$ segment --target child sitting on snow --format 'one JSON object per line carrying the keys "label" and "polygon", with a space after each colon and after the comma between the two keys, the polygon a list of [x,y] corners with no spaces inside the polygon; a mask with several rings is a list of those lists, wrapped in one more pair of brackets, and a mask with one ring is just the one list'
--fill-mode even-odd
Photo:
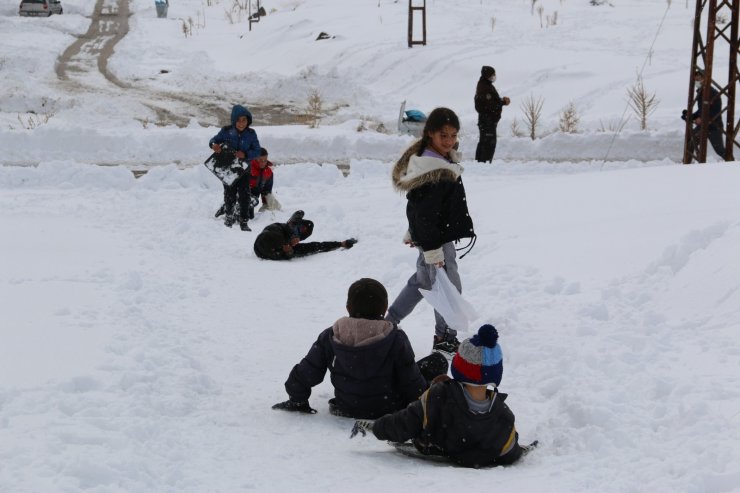
{"label": "child sitting on snow", "polygon": [[273,171],[272,169],[273,163],[268,160],[268,152],[265,148],[261,148],[259,157],[253,159],[250,163],[250,177],[249,179],[250,193],[253,199],[253,205],[256,206],[256,202],[261,199],[262,205],[259,210],[261,211],[268,210],[281,210],[281,206],[272,193],[273,183]]}
{"label": "child sitting on snow", "polygon": [[299,243],[311,235],[313,230],[313,221],[303,220],[304,212],[300,210],[294,213],[287,223],[274,223],[265,227],[255,240],[254,247],[255,254],[260,258],[271,260],[288,260],[295,257],[301,257],[323,252],[327,252],[341,248],[349,249],[356,243],[356,239],[352,238],[342,241],[313,242]]}
{"label": "child sitting on snow", "polygon": [[349,287],[346,306],[349,317],[340,318],[329,328],[321,332],[306,356],[291,371],[285,387],[290,399],[274,405],[273,409],[315,414],[308,401],[312,387],[322,382],[328,369],[331,375],[335,397],[329,401],[330,413],[341,416],[372,419],[403,408],[410,402],[416,400],[428,386],[428,380],[447,372],[448,366],[446,358],[436,352],[416,363],[407,335],[393,323],[383,320],[388,303],[387,293],[383,285],[374,279],[364,278],[355,282]]}
{"label": "child sitting on snow", "polygon": [[[512,412],[504,402],[507,396],[496,389],[500,383],[503,369],[501,347],[497,344],[498,334],[494,326],[486,324],[480,328],[477,335],[463,341],[452,360],[451,371],[453,379],[445,376],[431,386],[424,394],[405,409],[382,417],[374,422],[356,421],[351,436],[371,430],[377,439],[401,442],[412,439],[417,450],[425,455],[443,456],[460,465],[474,468],[499,465],[507,465],[516,462],[528,448],[520,446]],[[488,389],[487,385],[494,385],[494,390]]]}

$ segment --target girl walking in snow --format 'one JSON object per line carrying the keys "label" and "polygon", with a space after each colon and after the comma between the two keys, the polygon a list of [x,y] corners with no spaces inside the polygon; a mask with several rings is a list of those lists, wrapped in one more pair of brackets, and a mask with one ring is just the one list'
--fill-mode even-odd
{"label": "girl walking in snow", "polygon": [[[400,192],[405,192],[408,201],[406,212],[408,223],[408,229],[403,242],[419,249],[419,256],[416,263],[417,269],[388,310],[386,319],[397,324],[411,312],[422,298],[419,288],[430,290],[434,281],[437,267],[444,268],[451,282],[461,291],[461,283],[457,268],[455,242],[463,238],[475,238],[472,220],[468,212],[464,187],[461,178],[463,168],[458,163],[461,157],[456,150],[458,133],[460,126],[458,116],[449,108],[435,108],[427,119],[421,139],[408,148],[395,165],[392,174],[393,187]],[[448,325],[439,313],[435,312],[435,332],[433,350],[454,353],[459,343],[456,330]]]}

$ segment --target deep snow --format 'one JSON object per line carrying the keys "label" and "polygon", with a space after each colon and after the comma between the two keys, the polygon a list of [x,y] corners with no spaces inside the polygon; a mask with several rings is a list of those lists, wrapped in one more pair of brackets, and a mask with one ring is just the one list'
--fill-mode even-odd
{"label": "deep snow", "polygon": [[[543,2],[546,14],[558,9],[558,25],[542,29],[529,1],[429,1],[429,46],[406,49],[404,2],[275,1],[265,5],[269,13],[249,34],[245,22],[230,25],[223,13],[226,3],[172,2],[169,20],[156,19],[150,1],[131,1],[131,31],[118,46],[109,66],[124,80],[156,89],[164,84],[192,94],[205,87],[228,94],[224,104],[302,100],[313,83],[326,88],[327,103],[344,105],[317,128],[255,125],[274,162],[296,164],[276,167],[276,193],[285,210],[257,217],[251,234],[225,228],[213,215],[221,200],[221,186],[200,163],[218,126],[142,126],[140,109],[124,91],[65,92],[55,79],[53,61],[87,26],[90,3],[66,0],[65,15],[42,19],[18,19],[14,3],[0,8],[0,62],[6,81],[0,91],[0,342],[0,492],[61,492],[414,491],[455,488],[488,488],[524,492],[740,492],[740,351],[737,343],[740,315],[740,205],[738,164],[680,165],[682,128],[678,115],[685,104],[692,7],[661,1],[613,1],[614,7],[590,7],[586,1]],[[405,199],[390,188],[390,168],[411,138],[371,130],[379,121],[392,131],[401,100],[424,110],[446,103],[461,115],[466,190],[479,241],[459,264],[465,296],[479,311],[479,323],[494,323],[501,333],[505,369],[501,390],[507,393],[523,441],[540,440],[540,449],[513,468],[474,471],[409,460],[371,437],[348,439],[352,421],[328,415],[329,382],[316,386],[310,402],[320,414],[308,416],[272,411],[270,405],[286,398],[282,383],[321,331],[343,315],[347,286],[359,277],[375,277],[395,296],[413,271],[416,253],[402,245]],[[258,230],[300,208],[316,223],[315,240],[359,237],[356,247],[284,263],[259,261],[250,248]],[[481,64],[497,66],[499,90],[514,100],[499,128],[500,146],[493,166],[470,161],[476,143],[472,91]],[[545,96],[547,128],[556,126],[558,110],[572,98],[583,110],[584,132],[574,135],[553,134],[535,141],[510,136],[507,126],[530,91]],[[638,132],[632,119],[620,135],[595,131],[599,124],[624,113],[624,92],[643,63],[664,14],[665,20],[644,75],[661,99],[649,132]],[[433,328],[431,308],[423,302],[403,324],[419,357],[429,352]],[[178,20],[203,9],[207,26],[185,40]],[[51,118],[34,129],[22,128],[30,113]],[[320,30],[337,36],[321,45],[313,41]],[[27,57],[29,37],[43,41]],[[172,69],[166,81],[153,74],[162,67]],[[136,180],[129,168],[150,170]],[[348,176],[331,164],[347,164]],[[371,129],[358,133],[361,120]]]}

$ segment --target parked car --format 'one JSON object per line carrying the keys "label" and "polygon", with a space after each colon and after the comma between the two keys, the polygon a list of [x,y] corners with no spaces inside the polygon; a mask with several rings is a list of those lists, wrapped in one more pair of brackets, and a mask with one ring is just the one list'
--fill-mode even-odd
{"label": "parked car", "polygon": [[21,0],[19,7],[19,16],[50,16],[53,14],[63,14],[63,8],[60,0]]}

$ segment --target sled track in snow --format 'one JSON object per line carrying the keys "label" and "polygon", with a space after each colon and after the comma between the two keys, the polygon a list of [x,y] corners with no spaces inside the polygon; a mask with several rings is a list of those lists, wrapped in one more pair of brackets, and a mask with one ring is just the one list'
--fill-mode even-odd
{"label": "sled track in snow", "polygon": [[[220,98],[202,94],[161,91],[136,86],[119,80],[108,68],[108,63],[116,44],[129,33],[129,0],[97,0],[87,32],[65,49],[58,59],[55,68],[58,80],[72,93],[103,93],[104,97],[129,99],[141,106],[142,115],[152,111],[156,116],[156,125],[174,124],[184,128],[193,119],[203,126],[224,125],[230,121],[230,106]],[[263,105],[248,103],[250,109],[261,125],[277,125],[306,123],[306,115],[295,113],[295,109],[280,105]]]}

